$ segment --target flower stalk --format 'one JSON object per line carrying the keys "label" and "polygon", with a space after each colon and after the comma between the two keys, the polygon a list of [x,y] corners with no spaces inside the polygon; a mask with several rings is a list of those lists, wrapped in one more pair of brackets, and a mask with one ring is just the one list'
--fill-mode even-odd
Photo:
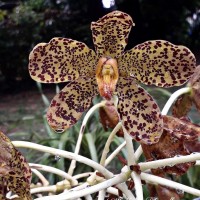
{"label": "flower stalk", "polygon": [[40,164],[29,163],[29,166],[33,169],[37,169],[43,171],[44,171],[56,174],[64,178],[65,179],[69,180],[71,182],[71,186],[76,186],[78,183],[78,181],[68,174],[69,173],[63,172],[63,171],[53,167]]}
{"label": "flower stalk", "polygon": [[173,158],[168,158],[152,161],[142,163],[138,163],[138,164],[140,167],[141,171],[144,171],[148,169],[152,169],[161,168],[167,166],[173,166],[177,164],[183,163],[197,161],[195,160],[200,160],[200,153],[196,153],[192,154],[183,156],[180,156],[176,157],[176,156]]}
{"label": "flower stalk", "polygon": [[166,186],[172,188],[179,190],[181,190],[188,193],[196,196],[200,196],[200,190],[198,190],[194,188],[187,186],[184,185],[176,182],[174,181],[169,180],[161,177],[149,174],[142,172],[141,175],[141,179],[151,184],[157,185],[158,184]]}
{"label": "flower stalk", "polygon": [[162,110],[161,114],[163,115],[167,115],[167,112],[168,114],[170,108],[173,104],[177,98],[183,94],[191,92],[191,88],[189,87],[184,87],[186,88],[182,88],[174,92],[170,97]]}
{"label": "flower stalk", "polygon": [[[93,106],[86,114],[82,123],[78,137],[78,138],[75,149],[74,153],[78,155],[80,148],[82,140],[85,127],[89,118],[94,112],[97,109],[101,107],[105,106],[106,102],[107,101],[103,101]],[[68,174],[73,175],[74,170],[76,167],[76,160],[72,160],[68,171]]]}
{"label": "flower stalk", "polygon": [[[127,160],[128,163],[127,163],[129,167],[136,164],[136,159],[135,157],[133,144],[131,136],[130,136],[124,126],[122,126],[123,132],[124,132],[124,136],[126,143],[128,157]],[[137,199],[139,200],[143,200],[143,191],[142,186],[141,179],[139,174],[136,173],[138,172],[132,171],[131,176],[134,182],[136,194]]]}

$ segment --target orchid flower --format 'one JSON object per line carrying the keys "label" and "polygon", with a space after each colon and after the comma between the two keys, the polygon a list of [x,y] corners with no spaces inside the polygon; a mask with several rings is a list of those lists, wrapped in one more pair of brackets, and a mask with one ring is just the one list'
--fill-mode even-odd
{"label": "orchid flower", "polygon": [[75,124],[79,119],[85,110],[89,108],[94,97],[99,94],[108,101],[112,99],[113,95],[117,95],[119,100],[117,109],[119,113],[120,119],[131,136],[138,141],[147,144],[157,143],[163,131],[163,123],[159,108],[153,99],[143,88],[138,85],[138,81],[147,85],[155,85],[161,87],[169,87],[183,85],[192,75],[196,65],[195,57],[189,49],[183,46],[178,46],[163,40],[154,40],[145,42],[136,46],[130,50],[124,51],[128,40],[128,36],[134,23],[129,15],[120,11],[114,11],[99,19],[97,22],[92,22],[91,27],[95,51],[91,49],[84,43],[74,40],[66,38],[54,38],[48,43],[39,43],[31,52],[29,58],[29,71],[32,78],[38,82],[47,83],[52,83],[69,82],[53,99],[47,113],[47,118],[48,122],[53,129],[59,131],[63,131]]}

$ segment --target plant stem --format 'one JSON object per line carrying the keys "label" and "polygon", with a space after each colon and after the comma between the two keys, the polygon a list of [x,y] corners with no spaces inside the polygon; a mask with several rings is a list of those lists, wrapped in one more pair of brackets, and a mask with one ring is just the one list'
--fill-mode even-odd
{"label": "plant stem", "polygon": [[[102,154],[101,158],[100,163],[102,166],[105,166],[105,163],[107,155],[110,149],[109,150],[110,146],[110,145],[114,138],[117,132],[120,130],[121,126],[121,122],[119,122],[115,127],[109,136],[107,140],[104,148]],[[104,190],[99,191],[98,200],[104,200],[105,198],[106,192],[105,188]]]}
{"label": "plant stem", "polygon": [[112,173],[104,167],[101,165],[95,162],[90,159],[87,158],[80,155],[77,155],[74,153],[62,150],[54,148],[41,145],[34,143],[22,141],[12,141],[12,142],[15,147],[28,148],[37,150],[43,152],[49,153],[55,155],[56,155],[67,158],[68,159],[74,159],[77,161],[85,164],[88,165],[96,170],[97,170],[101,173],[107,178],[109,178],[113,176],[113,173]]}
{"label": "plant stem", "polygon": [[49,192],[56,193],[57,189],[57,186],[55,185],[49,185],[51,186],[46,186],[34,188],[31,189],[31,194],[40,193],[45,192]]}
{"label": "plant stem", "polygon": [[[108,187],[107,190],[107,192],[113,194],[117,196],[119,195],[119,193],[118,189],[117,189],[113,187]],[[124,196],[124,198],[125,198],[125,197]]]}
{"label": "plant stem", "polygon": [[[98,184],[82,190],[80,192],[72,191],[66,195],[66,193],[58,195],[43,197],[35,199],[36,200],[56,200],[54,199],[60,200],[77,199],[79,197],[85,196],[89,194],[91,194],[114,185],[125,182],[127,180],[128,176],[127,175],[127,171],[125,174],[124,172],[110,179]],[[129,199],[134,200],[133,196],[129,194],[127,197]]]}
{"label": "plant stem", "polygon": [[73,178],[77,180],[78,179],[86,177],[88,177],[94,172],[86,172],[84,173],[78,174],[73,176]]}
{"label": "plant stem", "polygon": [[98,159],[97,153],[94,141],[93,136],[91,133],[87,133],[86,135],[85,133],[86,141],[87,139],[88,146],[92,160],[96,161],[94,162],[99,162]]}
{"label": "plant stem", "polygon": [[79,185],[67,191],[65,191],[65,195],[66,194],[69,192],[75,191],[79,191],[86,188],[90,186],[87,182],[84,183]]}
{"label": "plant stem", "polygon": [[[79,191],[86,188],[90,186],[88,183],[84,183],[71,189],[65,192],[66,195],[68,192],[75,191]],[[117,196],[119,195],[118,189],[113,187],[109,187],[108,189],[107,187],[107,192],[113,194]],[[129,170],[126,168],[125,172],[126,172]],[[75,176],[74,177],[75,179]]]}
{"label": "plant stem", "polygon": [[169,166],[173,166],[173,165],[182,163],[196,161],[196,160],[200,160],[200,153],[194,153],[196,154],[192,154],[184,156],[169,158],[153,161],[145,162],[146,163],[141,163],[137,164],[140,166],[141,171],[144,171],[148,169],[155,169],[160,167]]}
{"label": "plant stem", "polygon": [[105,164],[106,158],[109,151],[109,149],[110,145],[114,138],[116,134],[120,129],[122,125],[120,121],[115,127],[109,136],[106,142],[104,149],[102,153],[102,155],[100,163],[103,167]]}
{"label": "plant stem", "polygon": [[87,200],[92,200],[92,199],[91,195],[86,195],[85,198]]}
{"label": "plant stem", "polygon": [[197,160],[196,163],[196,165],[200,165],[200,160]]}
{"label": "plant stem", "polygon": [[[43,186],[48,186],[49,185],[49,181],[43,176],[43,174],[36,169],[31,168],[31,170],[41,181]],[[30,167],[30,164],[29,165]]]}
{"label": "plant stem", "polygon": [[[128,156],[127,160],[128,164],[129,167],[136,164],[135,154],[134,153],[134,149],[133,145],[132,138],[128,133],[124,126],[122,126],[124,134],[124,136],[126,143],[127,150]],[[134,171],[131,174],[131,176],[134,182],[136,194],[137,200],[143,200],[143,191],[141,181],[140,175],[138,174]]]}
{"label": "plant stem", "polygon": [[70,181],[70,182],[72,186],[76,186],[78,183],[78,181],[71,176],[65,172],[56,168],[40,164],[29,163],[29,165],[31,168],[40,170],[56,174]]}
{"label": "plant stem", "polygon": [[[126,141],[125,141],[119,146],[118,147],[115,151],[114,150],[106,160],[105,162],[105,166],[107,166],[113,159],[113,158],[117,157],[116,156],[121,150],[123,148],[126,146]],[[135,152],[135,157],[136,161],[137,161],[143,152],[141,145],[140,145],[136,151]]]}
{"label": "plant stem", "polygon": [[195,189],[191,187],[183,185],[184,184],[177,183],[173,181],[157,176],[149,174],[142,172],[141,175],[141,179],[146,181],[147,182],[151,184],[158,185],[158,184],[172,188],[173,188],[184,191],[185,192],[198,196],[200,196],[200,190]]}
{"label": "plant stem", "polygon": [[183,94],[188,93],[192,90],[191,89],[190,87],[184,87],[186,88],[182,88],[173,93],[170,97],[162,110],[161,114],[163,115],[167,115],[168,112],[170,108],[177,98]]}
{"label": "plant stem", "polygon": [[[66,151],[45,146],[29,142],[21,141],[14,141],[12,142],[15,147],[28,148],[33,149],[44,152],[64,157],[68,159],[74,159],[79,162],[86,164],[103,174],[104,177],[108,179],[113,177],[114,176],[111,172],[101,165],[87,158],[80,155],[75,155],[77,154]],[[130,199],[135,199],[131,192],[128,189],[126,185],[127,184],[122,183],[122,184],[116,186]]]}
{"label": "plant stem", "polygon": [[139,157],[142,155],[143,151],[141,145],[140,145],[135,152],[135,160],[138,161]]}
{"label": "plant stem", "polygon": [[106,167],[116,156],[121,150],[121,149],[125,147],[126,143],[125,141],[116,149],[114,149],[116,150],[112,152],[110,156],[106,159],[105,164]]}
{"label": "plant stem", "polygon": [[98,198],[98,200],[104,200],[105,198],[106,192],[106,188],[104,189],[99,191]]}
{"label": "plant stem", "polygon": [[[99,108],[100,107],[106,106],[105,105],[106,101],[103,101],[93,106],[86,114],[83,120],[80,130],[78,138],[75,149],[75,152],[73,153],[78,154],[79,152],[82,140],[85,127],[89,118],[95,110]],[[72,160],[68,171],[68,174],[73,175],[74,170],[76,166],[76,160]]]}

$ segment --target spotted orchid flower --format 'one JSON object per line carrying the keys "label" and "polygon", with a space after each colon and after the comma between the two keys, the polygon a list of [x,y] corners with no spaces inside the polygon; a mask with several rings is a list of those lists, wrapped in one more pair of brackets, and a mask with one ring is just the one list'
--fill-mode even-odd
{"label": "spotted orchid flower", "polygon": [[161,136],[163,123],[159,108],[151,96],[141,87],[137,83],[137,81],[147,85],[154,85],[162,87],[168,87],[181,85],[185,83],[193,73],[195,66],[195,58],[189,49],[183,46],[177,46],[167,41],[161,40],[148,41],[138,45],[128,51],[124,51],[128,38],[129,33],[134,23],[129,15],[120,11],[114,11],[101,18],[96,22],[92,22],[91,27],[95,51],[89,48],[83,43],[75,40],[64,38],[54,38],[48,43],[39,43],[31,52],[29,58],[29,71],[32,78],[38,82],[47,83],[51,83],[70,82],[53,99],[47,113],[47,121],[54,130],[64,130],[75,124],[79,119],[84,111],[90,107],[92,99],[99,94],[107,100],[110,100],[115,93],[118,97],[118,110],[120,118],[127,130],[133,138],[146,144],[156,143]]}

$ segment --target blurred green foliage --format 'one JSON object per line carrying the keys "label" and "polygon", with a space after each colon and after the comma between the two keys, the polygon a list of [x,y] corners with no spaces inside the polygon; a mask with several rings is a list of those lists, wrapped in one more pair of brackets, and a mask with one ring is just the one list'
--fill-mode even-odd
{"label": "blurred green foliage", "polygon": [[[165,39],[178,44],[183,44],[188,46],[191,48],[196,48],[200,47],[200,43],[198,38],[200,38],[200,0],[175,0],[177,1],[171,0],[166,1],[164,0],[151,0],[151,4],[149,0],[142,0],[141,7],[145,27],[149,30],[148,33],[149,38],[154,39]],[[198,34],[197,32],[198,29]]]}
{"label": "blurred green foliage", "polygon": [[[17,80],[25,79],[30,79],[27,68],[28,64],[28,57],[29,53],[36,44],[40,42],[48,42],[52,38],[57,36],[62,37],[73,37],[78,38],[79,37],[83,39],[85,34],[84,28],[83,26],[81,31],[77,24],[78,21],[81,24],[88,24],[83,16],[85,12],[84,9],[85,1],[86,0],[82,1],[83,6],[77,5],[71,1],[66,1],[38,0],[30,0],[26,1],[17,1],[13,4],[9,4],[8,1],[4,2],[0,2],[0,8],[4,8],[0,10],[0,72],[3,76],[5,80],[8,84]],[[88,33],[90,29],[87,27]]]}

